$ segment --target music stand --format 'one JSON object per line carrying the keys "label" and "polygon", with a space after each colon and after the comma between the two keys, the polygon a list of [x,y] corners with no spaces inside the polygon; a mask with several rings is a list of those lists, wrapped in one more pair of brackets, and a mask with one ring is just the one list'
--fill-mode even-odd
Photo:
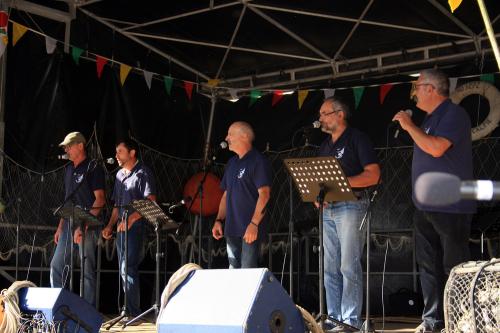
{"label": "music stand", "polygon": [[[85,267],[85,263],[86,259],[85,254],[85,239],[86,229],[89,227],[96,227],[104,225],[99,219],[88,211],[79,206],[71,204],[67,204],[55,210],[53,214],[65,219],[69,219],[70,223],[69,229],[72,236],[73,233],[73,226],[75,221],[80,222],[80,229],[82,233],[80,261],[81,261],[80,288],[80,297],[84,299],[84,289]],[[73,285],[72,281],[73,269],[73,237],[70,237],[72,241],[70,253],[71,258],[70,261],[70,290],[72,290]]]}
{"label": "music stand", "polygon": [[[318,223],[319,247],[319,312],[318,316],[322,327],[327,316],[325,312],[324,287],[323,236],[323,203],[334,201],[352,201],[357,200],[341,167],[337,160],[333,157],[314,157],[312,158],[300,158],[284,159],[284,162],[304,202],[319,202],[319,210]],[[347,330],[352,331],[358,331],[358,328],[341,322],[333,318],[329,318],[335,323],[342,326]]]}
{"label": "music stand", "polygon": [[178,228],[178,224],[172,221],[163,211],[156,202],[146,199],[136,200],[131,202],[131,205],[144,219],[153,224],[156,236],[156,253],[155,257],[156,261],[155,281],[156,285],[155,298],[155,303],[149,309],[132,319],[123,324],[122,329],[143,317],[154,310],[155,312],[155,316],[158,316],[160,301],[160,282],[159,277],[160,261],[164,254],[160,252],[160,244],[159,227],[163,222],[163,228],[169,230]]}

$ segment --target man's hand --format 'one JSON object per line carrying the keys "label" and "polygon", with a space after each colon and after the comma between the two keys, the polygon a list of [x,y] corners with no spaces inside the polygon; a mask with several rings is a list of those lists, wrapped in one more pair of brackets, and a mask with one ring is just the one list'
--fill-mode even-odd
{"label": "man's hand", "polygon": [[74,231],[73,240],[75,244],[80,244],[82,240],[82,232],[80,227],[79,227]]}
{"label": "man's hand", "polygon": [[102,231],[101,233],[103,238],[107,240],[111,238],[113,233],[113,228],[109,223]]}
{"label": "man's hand", "polygon": [[212,233],[213,237],[217,240],[221,239],[223,236],[223,232],[222,223],[219,221],[215,221],[215,222],[212,229]]}
{"label": "man's hand", "polygon": [[[315,201],[314,204],[317,209],[319,209],[319,202]],[[323,204],[323,208],[326,208],[328,204],[328,202],[324,201]]]}
{"label": "man's hand", "polygon": [[[126,226],[124,221],[122,221],[118,224],[117,231],[118,232],[125,232]],[[128,230],[130,230],[132,226],[137,220],[131,221],[129,218],[128,225]]]}
{"label": "man's hand", "polygon": [[62,232],[62,228],[58,227],[54,235],[54,240],[55,244],[58,244],[59,239]]}
{"label": "man's hand", "polygon": [[249,224],[246,229],[243,239],[247,244],[251,244],[252,243],[257,239],[258,235],[258,227],[257,225],[253,223],[249,223]]}
{"label": "man's hand", "polygon": [[409,128],[413,126],[415,126],[413,122],[409,113],[404,111],[399,111],[393,118],[392,120],[394,121],[398,121],[400,125],[403,130],[408,131]]}

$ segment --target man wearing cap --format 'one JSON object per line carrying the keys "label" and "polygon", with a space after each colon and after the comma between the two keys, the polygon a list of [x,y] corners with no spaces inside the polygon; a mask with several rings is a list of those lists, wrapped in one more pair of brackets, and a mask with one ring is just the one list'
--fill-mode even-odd
{"label": "man wearing cap", "polygon": [[[98,216],[105,204],[104,183],[104,172],[103,168],[87,158],[85,148],[86,138],[79,132],[70,132],[59,145],[65,152],[71,162],[65,167],[64,174],[65,198],[64,202],[70,203],[89,211],[93,215]],[[56,247],[50,266],[50,277],[51,287],[56,288],[67,287],[69,280],[69,274],[71,246],[71,238],[69,220],[61,218],[56,232],[54,236]],[[87,229],[85,236],[85,255],[84,299],[95,307],[96,277],[95,271],[96,265],[95,250],[98,238],[96,230]],[[79,245],[81,250],[82,231],[79,227],[74,230],[74,243]]]}

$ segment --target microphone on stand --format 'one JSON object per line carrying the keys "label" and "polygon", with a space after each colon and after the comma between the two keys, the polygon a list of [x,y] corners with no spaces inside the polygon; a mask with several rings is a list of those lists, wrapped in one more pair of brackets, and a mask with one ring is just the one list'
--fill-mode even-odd
{"label": "microphone on stand", "polygon": [[318,120],[315,121],[310,124],[303,127],[302,126],[302,130],[316,129],[321,127],[321,122]]}
{"label": "microphone on stand", "polygon": [[[178,202],[172,205],[170,205],[168,209],[169,213],[172,213],[173,209],[187,204],[191,202],[192,200],[193,199],[189,196],[186,197],[182,199]],[[169,205],[164,203],[161,205]]]}
{"label": "microphone on stand", "polygon": [[[105,158],[101,159],[94,159],[93,161],[97,162],[102,161],[107,164],[113,165],[115,163],[115,159],[113,158]],[[53,157],[53,159],[62,160],[69,160],[69,158],[68,154],[60,154],[62,155],[57,155]]]}
{"label": "microphone on stand", "polygon": [[213,149],[212,156],[211,160],[214,161],[216,160],[218,153],[222,150],[227,149],[228,145],[229,144],[225,141],[221,141],[223,142],[220,142],[218,146],[217,146]]}
{"label": "microphone on stand", "polygon": [[[401,127],[398,121],[395,120],[394,119],[390,125],[391,126],[396,126],[396,130],[394,135],[394,139],[396,139],[399,135],[401,128]],[[413,113],[414,112],[410,109],[406,109],[404,112],[408,114],[410,118],[412,117]]]}

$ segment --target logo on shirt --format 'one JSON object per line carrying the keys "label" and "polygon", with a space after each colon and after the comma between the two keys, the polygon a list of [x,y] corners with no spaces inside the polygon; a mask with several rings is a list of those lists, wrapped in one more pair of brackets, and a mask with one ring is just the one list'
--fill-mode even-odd
{"label": "logo on shirt", "polygon": [[430,130],[430,127],[428,127],[424,129],[424,132],[427,134],[429,134]]}
{"label": "logo on shirt", "polygon": [[74,173],[75,178],[75,182],[77,183],[81,183],[83,179],[83,174],[80,174]]}
{"label": "logo on shirt", "polygon": [[337,148],[335,156],[336,159],[341,159],[343,157],[345,149],[345,147],[341,147],[343,148]]}
{"label": "logo on shirt", "polygon": [[243,176],[245,172],[246,168],[242,168],[244,169],[240,169],[238,175],[238,179],[241,179]]}

